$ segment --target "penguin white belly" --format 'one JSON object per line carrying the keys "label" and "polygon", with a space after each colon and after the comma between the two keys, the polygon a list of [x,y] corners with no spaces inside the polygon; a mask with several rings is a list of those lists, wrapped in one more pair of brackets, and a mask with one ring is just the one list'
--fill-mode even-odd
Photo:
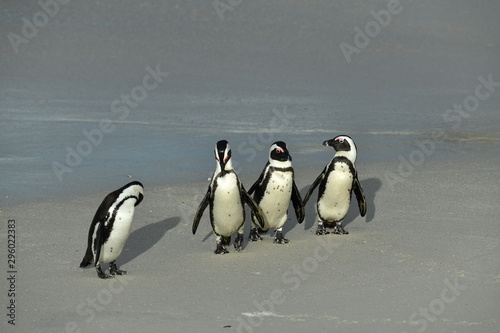
{"label": "penguin white belly", "polygon": [[319,216],[324,220],[330,222],[337,222],[342,220],[346,215],[350,204],[351,190],[353,181],[353,177],[347,164],[343,163],[337,163],[334,170],[329,174],[326,182],[325,191],[322,197],[319,199],[317,207]]}
{"label": "penguin white belly", "polygon": [[293,174],[290,172],[284,172],[276,171],[272,173],[266,188],[265,192],[259,204],[259,205],[263,212],[265,219],[265,226],[264,230],[268,230],[270,228],[279,228],[283,226],[287,218],[287,212],[291,197],[293,184]]}
{"label": "penguin white belly", "polygon": [[113,224],[113,228],[108,239],[101,247],[101,251],[100,262],[107,263],[114,261],[120,255],[129,236],[134,214],[134,206],[135,200],[126,200],[117,213]]}
{"label": "penguin white belly", "polygon": [[213,205],[214,231],[218,234],[224,236],[229,236],[237,232],[244,222],[244,210],[241,201],[240,192],[237,183],[237,176],[233,173],[229,173],[217,179],[217,186],[214,194]]}

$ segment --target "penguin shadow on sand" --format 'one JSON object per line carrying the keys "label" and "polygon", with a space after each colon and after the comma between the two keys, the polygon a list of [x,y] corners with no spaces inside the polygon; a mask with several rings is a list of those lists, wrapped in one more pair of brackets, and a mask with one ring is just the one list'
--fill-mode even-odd
{"label": "penguin shadow on sand", "polygon": [[[316,221],[317,215],[316,210],[317,192],[317,188],[313,194],[312,194],[304,208],[305,210],[305,217],[303,222],[304,226],[304,230],[309,230],[317,225]],[[303,200],[311,184],[309,184],[301,189],[300,192]]]}
{"label": "penguin shadow on sand", "polygon": [[382,183],[380,179],[376,178],[368,178],[370,179],[360,180],[361,186],[364,193],[367,206],[367,211],[365,216],[361,217],[358,209],[356,197],[353,192],[351,199],[351,202],[348,213],[343,222],[344,227],[355,220],[357,218],[365,219],[365,222],[368,223],[372,221],[374,217],[376,212],[376,208],[374,202],[376,193],[381,187]]}
{"label": "penguin shadow on sand", "polygon": [[[298,223],[297,218],[293,204],[290,201],[290,204],[288,208],[288,215],[287,220],[283,226],[282,228],[283,234],[285,238],[289,238],[290,237],[287,237],[288,232],[289,232],[295,228],[300,226],[306,223],[308,215],[307,214],[307,210],[305,207],[304,213],[305,215],[304,220],[301,225]],[[290,242],[294,242],[292,238],[290,238]],[[271,236],[273,236],[273,232],[270,232]],[[301,192],[301,197],[302,195],[302,191],[298,190]]]}
{"label": "penguin shadow on sand", "polygon": [[[375,216],[376,212],[376,207],[374,201],[375,201],[376,193],[381,189],[382,185],[382,181],[378,178],[368,178],[360,181],[362,187],[364,191],[366,203],[367,203],[367,212],[364,218],[367,223],[371,222]],[[359,211],[353,209],[353,219],[359,215]],[[358,204],[355,202],[356,206]],[[352,199],[356,200],[355,198]]]}
{"label": "penguin shadow on sand", "polygon": [[128,239],[123,252],[117,260],[120,265],[126,264],[147,251],[151,248],[170,230],[176,227],[182,219],[178,216],[169,218],[153,223],[148,224],[132,232]]}
{"label": "penguin shadow on sand", "polygon": [[[364,193],[367,206],[367,212],[365,217],[361,217],[360,216],[355,195],[352,193],[351,202],[348,213],[343,222],[344,227],[353,221],[358,217],[365,219],[366,223],[371,222],[375,216],[376,211],[375,200],[376,193],[380,190],[382,183],[380,179],[376,178],[368,178],[360,181]],[[311,197],[305,207],[305,211],[304,230],[309,230],[317,225],[316,216],[317,215],[316,210],[317,188]],[[306,186],[301,189],[301,195],[304,197],[310,186]]]}

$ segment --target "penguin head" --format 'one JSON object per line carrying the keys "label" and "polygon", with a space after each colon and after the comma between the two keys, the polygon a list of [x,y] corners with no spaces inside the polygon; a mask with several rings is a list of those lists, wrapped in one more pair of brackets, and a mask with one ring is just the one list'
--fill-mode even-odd
{"label": "penguin head", "polygon": [[273,143],[270,147],[269,154],[269,162],[272,163],[273,161],[284,162],[292,161],[292,159],[289,153],[288,147],[285,142],[281,141],[278,141]]}
{"label": "penguin head", "polygon": [[143,185],[139,182],[138,181],[134,181],[129,183],[123,187],[121,192],[130,195],[137,197],[136,203],[133,205],[135,206],[139,205],[141,201],[142,201],[144,197],[143,193],[144,189]]}
{"label": "penguin head", "polygon": [[216,143],[214,151],[216,162],[217,160],[217,173],[221,172],[222,171],[228,171],[233,170],[232,162],[231,157],[231,148],[227,140],[221,140]]}
{"label": "penguin head", "polygon": [[346,135],[340,135],[328,140],[323,142],[323,146],[330,146],[334,148],[337,153],[335,154],[345,156],[353,162],[355,162],[357,154],[357,149],[355,144],[352,138]]}

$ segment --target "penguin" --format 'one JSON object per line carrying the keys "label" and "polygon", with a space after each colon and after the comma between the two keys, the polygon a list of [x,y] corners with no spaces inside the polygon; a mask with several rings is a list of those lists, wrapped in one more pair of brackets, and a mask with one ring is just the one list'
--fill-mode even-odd
{"label": "penguin", "polygon": [[[116,265],[116,260],[122,251],[125,244],[130,234],[135,208],[143,199],[143,185],[137,181],[133,181],[106,196],[97,210],[91,224],[88,234],[88,243],[85,255],[80,265],[81,269],[93,263],[97,272],[98,277],[104,279],[112,277],[115,275],[122,275],[128,272],[118,269]],[[105,274],[101,267],[101,263],[109,263],[109,271],[111,275]]]}
{"label": "penguin", "polygon": [[264,214],[265,220],[265,224],[263,228],[259,228],[256,219],[252,215],[253,225],[250,231],[250,240],[253,241],[263,240],[258,233],[264,233],[271,228],[275,229],[274,240],[274,244],[284,244],[289,243],[289,240],[283,237],[282,228],[287,219],[290,200],[292,201],[297,219],[299,225],[304,219],[304,208],[301,196],[294,180],[294,171],[292,167],[292,159],[290,155],[288,147],[284,141],[277,141],[270,146],[269,153],[269,159],[262,172],[257,180],[248,191],[251,196],[254,192],[253,198]]}
{"label": "penguin", "polygon": [[324,141],[322,145],[333,147],[336,152],[334,156],[310,187],[304,199],[304,207],[315,188],[319,185],[318,196],[316,205],[318,226],[316,234],[321,235],[329,234],[325,227],[333,227],[333,234],[349,234],[344,229],[342,225],[343,220],[347,214],[350,203],[352,191],[354,191],[358,204],[359,212],[362,217],[366,214],[367,207],[365,197],[360,183],[358,179],[355,163],[357,152],[356,146],[352,138],[346,135],[339,135],[330,140]]}
{"label": "penguin", "polygon": [[237,252],[241,251],[243,246],[243,237],[245,217],[245,203],[250,207],[252,214],[255,215],[260,226],[264,227],[264,218],[261,210],[247,192],[238,177],[233,167],[231,156],[231,148],[227,140],[221,140],[216,143],[214,151],[216,161],[216,169],[212,177],[207,191],[198,208],[194,218],[192,229],[193,234],[195,234],[204,211],[209,204],[210,220],[216,239],[216,246],[215,254],[224,254],[229,252],[225,246],[229,245],[232,234],[238,233],[234,242],[234,247]]}

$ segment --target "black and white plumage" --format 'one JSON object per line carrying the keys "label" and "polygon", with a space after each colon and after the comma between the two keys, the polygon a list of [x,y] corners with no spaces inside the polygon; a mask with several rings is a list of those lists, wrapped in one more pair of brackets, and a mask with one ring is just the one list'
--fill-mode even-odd
{"label": "black and white plumage", "polygon": [[[116,265],[116,260],[122,251],[125,244],[130,234],[135,208],[143,199],[143,187],[140,182],[134,181],[107,195],[102,202],[96,212],[91,224],[88,235],[88,243],[85,255],[80,265],[82,268],[94,263],[97,273],[100,278],[108,278],[114,275],[119,275],[126,274],[126,271],[119,270]],[[101,263],[109,263],[110,276],[102,272]]]}
{"label": "black and white plumage", "polygon": [[207,191],[199,206],[194,218],[192,229],[193,234],[195,234],[204,211],[210,205],[210,220],[216,239],[217,248],[213,253],[218,254],[229,253],[225,246],[229,245],[232,234],[238,233],[233,245],[238,252],[243,248],[243,236],[245,217],[245,213],[244,204],[247,204],[262,226],[264,225],[264,219],[260,209],[244,188],[233,168],[230,145],[225,139],[217,142],[214,150],[216,162],[216,168]]}
{"label": "black and white plumage", "polygon": [[321,235],[328,234],[324,226],[333,227],[333,233],[338,234],[349,234],[344,229],[342,225],[343,220],[347,214],[350,205],[351,195],[354,190],[358,205],[359,211],[361,216],[365,216],[367,208],[365,197],[360,183],[358,177],[355,165],[357,154],[356,146],[352,138],[346,135],[341,135],[322,143],[326,146],[332,146],[336,152],[333,158],[313,183],[310,187],[304,199],[304,207],[315,188],[319,185],[318,196],[316,206],[317,213],[318,227],[316,234]]}
{"label": "black and white plumage", "polygon": [[259,227],[256,218],[252,214],[253,224],[250,233],[250,241],[262,240],[258,233],[263,233],[272,228],[275,229],[274,242],[280,244],[288,243],[290,241],[284,238],[282,232],[282,228],[286,221],[288,216],[288,208],[291,200],[293,204],[298,223],[302,223],[304,219],[304,208],[300,194],[294,180],[294,171],[292,165],[292,160],[287,145],[282,141],[277,141],[270,146],[269,155],[269,159],[265,167],[260,176],[247,193],[251,194],[254,193],[253,198],[262,210],[265,223],[264,227]]}

